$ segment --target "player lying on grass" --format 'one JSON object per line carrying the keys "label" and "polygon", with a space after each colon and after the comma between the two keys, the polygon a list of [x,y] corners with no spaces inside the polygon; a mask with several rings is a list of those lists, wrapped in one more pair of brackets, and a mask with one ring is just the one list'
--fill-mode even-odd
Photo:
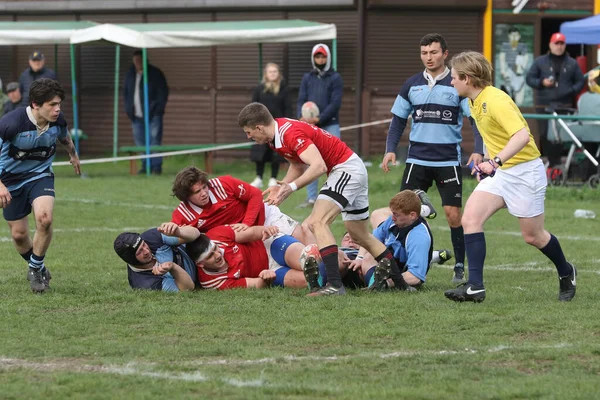
{"label": "player lying on grass", "polygon": [[157,228],[149,229],[141,234],[130,232],[120,233],[114,243],[114,249],[121,259],[127,263],[128,280],[131,287],[135,289],[144,289],[168,291],[189,291],[195,288],[197,280],[197,273],[195,264],[185,251],[183,243],[195,240],[201,234],[198,230],[189,226],[180,227],[172,223],[166,223]]}
{"label": "player lying on grass", "polygon": [[[387,247],[393,254],[402,271],[402,275],[406,283],[412,287],[418,287],[424,283],[432,261],[442,264],[452,257],[450,250],[433,251],[433,238],[425,220],[420,216],[421,208],[421,201],[416,193],[410,190],[404,190],[393,197],[389,204],[389,211],[383,211],[374,212],[371,221],[374,228],[373,235]],[[346,233],[341,244],[349,259],[354,259],[348,264],[349,275],[353,275],[352,270],[360,275],[367,286],[371,286],[375,280],[377,262],[367,250],[361,247],[356,251],[351,251],[358,247]],[[318,274],[321,278],[320,282],[314,278],[317,274],[315,270],[316,264],[314,260],[307,259],[305,266],[305,275],[311,289],[322,284],[325,280],[322,268]],[[388,282],[388,286],[392,287],[394,282]]]}
{"label": "player lying on grass", "polygon": [[241,232],[252,226],[277,226],[280,233],[292,236],[304,243],[315,243],[316,241],[308,229],[303,228],[299,223],[280,211],[278,207],[263,203],[262,192],[249,184],[231,176],[221,176],[209,180],[207,173],[195,167],[186,167],[176,175],[172,188],[173,195],[181,201],[177,208],[172,212],[172,221],[180,226],[187,225],[195,227],[204,233],[217,226],[228,225],[236,232]]}
{"label": "player lying on grass", "polygon": [[292,236],[279,233],[277,227],[271,226],[254,226],[238,232],[232,226],[220,226],[210,230],[186,246],[186,250],[190,258],[195,261],[198,271],[198,279],[202,288],[221,290],[235,288],[265,288],[271,286],[276,286],[298,288],[305,288],[307,284],[303,274],[300,270],[300,255],[305,246]]}

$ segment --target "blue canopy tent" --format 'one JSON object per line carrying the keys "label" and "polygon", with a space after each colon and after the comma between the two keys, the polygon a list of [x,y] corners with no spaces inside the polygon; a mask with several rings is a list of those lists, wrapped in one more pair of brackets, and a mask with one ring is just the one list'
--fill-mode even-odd
{"label": "blue canopy tent", "polygon": [[594,16],[574,21],[562,23],[559,31],[565,35],[567,44],[576,44],[595,45],[600,44],[600,14]]}

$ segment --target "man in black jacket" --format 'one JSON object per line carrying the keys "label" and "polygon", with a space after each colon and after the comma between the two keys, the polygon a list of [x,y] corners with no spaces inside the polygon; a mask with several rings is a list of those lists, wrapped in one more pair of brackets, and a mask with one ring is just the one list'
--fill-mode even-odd
{"label": "man in black jacket", "polygon": [[[566,53],[566,37],[561,33],[554,33],[550,39],[549,46],[550,50],[548,54],[536,58],[526,77],[526,81],[529,86],[537,90],[536,108],[538,113],[551,113],[554,109],[560,114],[562,109],[573,107],[575,98],[585,84],[585,78],[576,61]],[[549,170],[560,164],[562,145],[549,142],[548,134],[548,120],[538,120],[542,154],[548,157]],[[550,140],[554,138],[550,135]]]}
{"label": "man in black jacket", "polygon": [[[125,110],[132,123],[133,135],[136,146],[145,146],[144,103],[143,69],[142,58],[142,50],[136,50],[133,54],[133,64],[125,76],[124,87],[124,100]],[[161,145],[163,133],[163,117],[168,98],[169,90],[166,79],[162,71],[153,65],[148,64],[148,93],[149,109],[150,131],[150,145]],[[151,173],[155,174],[162,174],[162,157],[150,158]],[[145,163],[143,160],[141,172],[145,172]]]}
{"label": "man in black jacket", "polygon": [[34,50],[29,57],[29,67],[23,71],[19,78],[20,92],[23,98],[21,103],[25,106],[29,106],[29,90],[33,82],[42,78],[47,78],[57,80],[56,73],[51,69],[45,67],[45,56],[40,50]]}

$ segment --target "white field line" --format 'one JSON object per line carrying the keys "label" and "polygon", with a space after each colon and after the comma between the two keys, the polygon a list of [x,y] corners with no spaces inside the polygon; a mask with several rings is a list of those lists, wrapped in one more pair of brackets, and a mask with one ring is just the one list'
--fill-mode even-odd
{"label": "white field line", "polygon": [[[271,364],[283,364],[309,362],[331,363],[365,358],[370,359],[419,358],[425,356],[461,356],[465,354],[473,354],[498,353],[508,351],[534,351],[550,349],[561,349],[575,347],[564,342],[552,345],[521,346],[500,345],[483,349],[469,348],[454,350],[397,351],[385,353],[363,353],[335,356],[299,356],[291,355],[280,357],[271,357],[256,359],[232,359],[198,360],[177,362],[177,366],[203,367],[218,366],[247,366]],[[266,382],[262,379],[248,381],[226,378],[211,378],[198,371],[187,373],[179,373],[151,370],[156,364],[139,365],[134,363],[122,365],[95,365],[81,364],[73,360],[59,360],[51,362],[37,362],[20,359],[0,357],[0,370],[21,368],[45,372],[64,371],[86,373],[99,373],[149,377],[168,380],[200,382],[217,381],[236,387],[244,387],[279,386]]]}

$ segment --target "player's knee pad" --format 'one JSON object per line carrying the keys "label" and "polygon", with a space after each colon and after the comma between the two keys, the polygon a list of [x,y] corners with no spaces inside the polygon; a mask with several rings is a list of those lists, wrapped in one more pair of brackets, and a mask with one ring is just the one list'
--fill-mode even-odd
{"label": "player's knee pad", "polygon": [[285,275],[291,270],[291,268],[281,266],[283,267],[279,268],[275,271],[276,277],[272,285],[274,286],[285,287],[284,282]]}

